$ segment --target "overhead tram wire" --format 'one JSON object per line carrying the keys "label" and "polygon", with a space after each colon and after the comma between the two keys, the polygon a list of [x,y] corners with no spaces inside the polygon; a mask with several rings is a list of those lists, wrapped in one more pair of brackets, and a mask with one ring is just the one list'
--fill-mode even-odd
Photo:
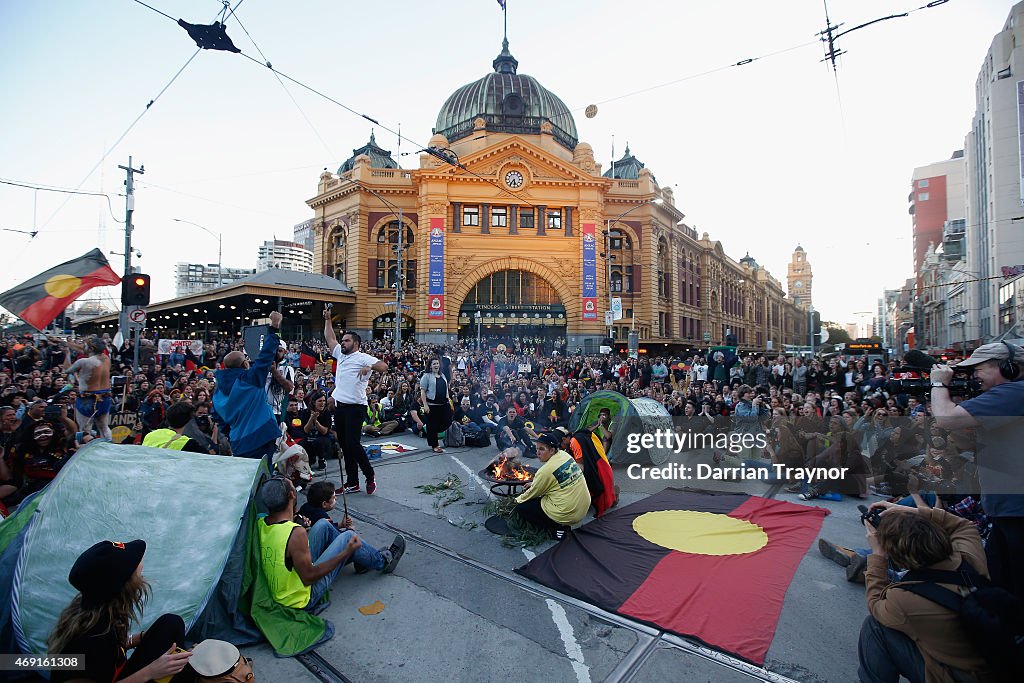
{"label": "overhead tram wire", "polygon": [[[129,125],[124,131],[104,153],[101,157],[82,179],[75,188],[79,190],[85,183],[131,131],[151,108],[178,78],[197,56],[201,50],[197,49],[159,92],[148,102],[143,110]],[[39,228],[40,232],[47,226],[65,206],[70,198],[66,198],[60,205]]]}
{"label": "overhead tram wire", "polygon": [[5,179],[0,179],[0,184],[2,184],[36,190],[70,194],[71,195],[80,195],[104,197],[107,201],[107,206],[112,218],[115,222],[124,223],[124,220],[117,218],[113,211],[110,196],[104,193],[68,189],[51,186],[38,185],[25,182],[14,181]]}
{"label": "overhead tram wire", "polygon": [[[292,94],[276,71],[270,69],[286,94],[324,148],[332,158],[336,158],[337,154],[328,144]],[[240,0],[236,7],[232,8],[226,4],[232,16],[238,24],[266,64],[269,66],[270,62],[254,40],[237,15],[236,11],[245,0]]]}

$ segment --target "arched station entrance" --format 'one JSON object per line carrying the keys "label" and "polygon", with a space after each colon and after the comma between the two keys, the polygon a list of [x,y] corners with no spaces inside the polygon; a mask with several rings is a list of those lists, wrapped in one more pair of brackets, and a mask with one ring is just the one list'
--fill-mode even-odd
{"label": "arched station entrance", "polygon": [[[376,317],[373,321],[373,340],[394,339],[395,317],[394,313],[387,313]],[[408,339],[411,335],[415,333],[415,320],[411,316],[403,314],[401,317],[402,321],[402,335],[403,339]]]}
{"label": "arched station entrance", "polygon": [[496,348],[502,343],[508,348],[549,354],[555,351],[564,352],[566,341],[566,310],[555,289],[546,280],[531,272],[514,269],[495,272],[479,280],[469,291],[459,311],[459,339],[475,345],[479,333],[482,348]]}

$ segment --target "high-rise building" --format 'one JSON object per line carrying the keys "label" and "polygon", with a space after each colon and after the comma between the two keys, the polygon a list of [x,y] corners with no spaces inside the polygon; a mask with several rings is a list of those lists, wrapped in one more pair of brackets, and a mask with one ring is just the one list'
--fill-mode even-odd
{"label": "high-rise building", "polygon": [[313,258],[313,252],[300,243],[275,239],[271,241],[265,241],[259,248],[256,272],[262,272],[274,268],[304,272],[312,272]]}
{"label": "high-rise building", "polygon": [[1024,105],[1024,51],[1016,48],[1024,43],[1024,2],[1014,5],[1002,30],[995,36],[982,64],[975,86],[976,112],[965,140],[966,174],[966,224],[965,247],[968,271],[976,281],[968,284],[965,337],[968,347],[989,341],[1006,330],[1000,318],[999,290],[1004,277],[1024,265],[1024,172],[1020,161],[1024,151],[1024,137],[1019,112]]}
{"label": "high-rise building", "polygon": [[913,272],[918,276],[930,244],[937,248],[944,243],[944,229],[947,223],[964,218],[964,150],[956,150],[950,159],[915,168],[913,172],[911,193],[908,198],[910,203],[909,212],[912,216]]}
{"label": "high-rise building", "polygon": [[225,285],[255,274],[255,269],[233,268],[224,268],[220,270],[217,264],[205,264],[178,262],[175,269],[176,297],[182,297],[217,288],[221,283]]}
{"label": "high-rise building", "polygon": [[294,242],[302,245],[308,250],[313,251],[314,242],[313,227],[313,220],[311,219],[295,225],[293,229],[293,236]]}
{"label": "high-rise building", "polygon": [[802,304],[808,307],[812,307],[812,287],[813,275],[811,265],[807,260],[806,253],[802,246],[798,245],[792,254],[791,261],[788,265],[787,284],[789,297],[795,304]]}

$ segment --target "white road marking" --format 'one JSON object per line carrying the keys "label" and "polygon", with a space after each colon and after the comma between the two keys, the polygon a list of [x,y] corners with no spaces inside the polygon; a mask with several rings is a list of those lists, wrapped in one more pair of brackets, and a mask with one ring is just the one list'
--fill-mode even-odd
{"label": "white road marking", "polygon": [[[546,599],[545,601],[552,615],[553,621],[560,635],[568,657],[575,673],[578,683],[591,683],[589,668],[585,663],[582,650],[575,637],[574,632],[563,606],[551,599]],[[457,457],[451,456],[452,460],[473,478],[489,496],[495,497],[489,486],[471,469]],[[521,548],[528,561],[535,558],[536,554],[525,548]]]}
{"label": "white road marking", "polygon": [[[582,650],[576,639],[572,626],[562,605],[551,599],[546,599],[546,603],[552,615],[552,619],[559,633],[577,679],[578,683],[591,683],[589,668],[585,663]],[[524,547],[522,551],[529,561],[537,555]]]}

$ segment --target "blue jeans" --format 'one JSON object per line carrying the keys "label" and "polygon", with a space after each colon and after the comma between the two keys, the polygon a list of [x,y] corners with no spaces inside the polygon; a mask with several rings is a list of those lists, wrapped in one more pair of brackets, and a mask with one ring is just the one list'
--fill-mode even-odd
{"label": "blue jeans", "polygon": [[[312,562],[315,566],[342,553],[355,532],[350,530],[340,532],[329,519],[321,519],[314,524],[308,533],[308,537]],[[344,565],[353,562],[371,569],[380,570],[385,567],[385,558],[378,550],[363,541],[362,545],[343,563],[315,583],[311,588],[311,595],[309,603],[305,609],[309,611],[313,610],[330,587]]]}
{"label": "blue jeans", "polygon": [[923,683],[925,679],[923,658],[915,642],[906,634],[883,625],[870,615],[864,621],[861,629],[858,647],[859,665],[859,678],[862,683],[898,683],[901,673],[912,683]]}

